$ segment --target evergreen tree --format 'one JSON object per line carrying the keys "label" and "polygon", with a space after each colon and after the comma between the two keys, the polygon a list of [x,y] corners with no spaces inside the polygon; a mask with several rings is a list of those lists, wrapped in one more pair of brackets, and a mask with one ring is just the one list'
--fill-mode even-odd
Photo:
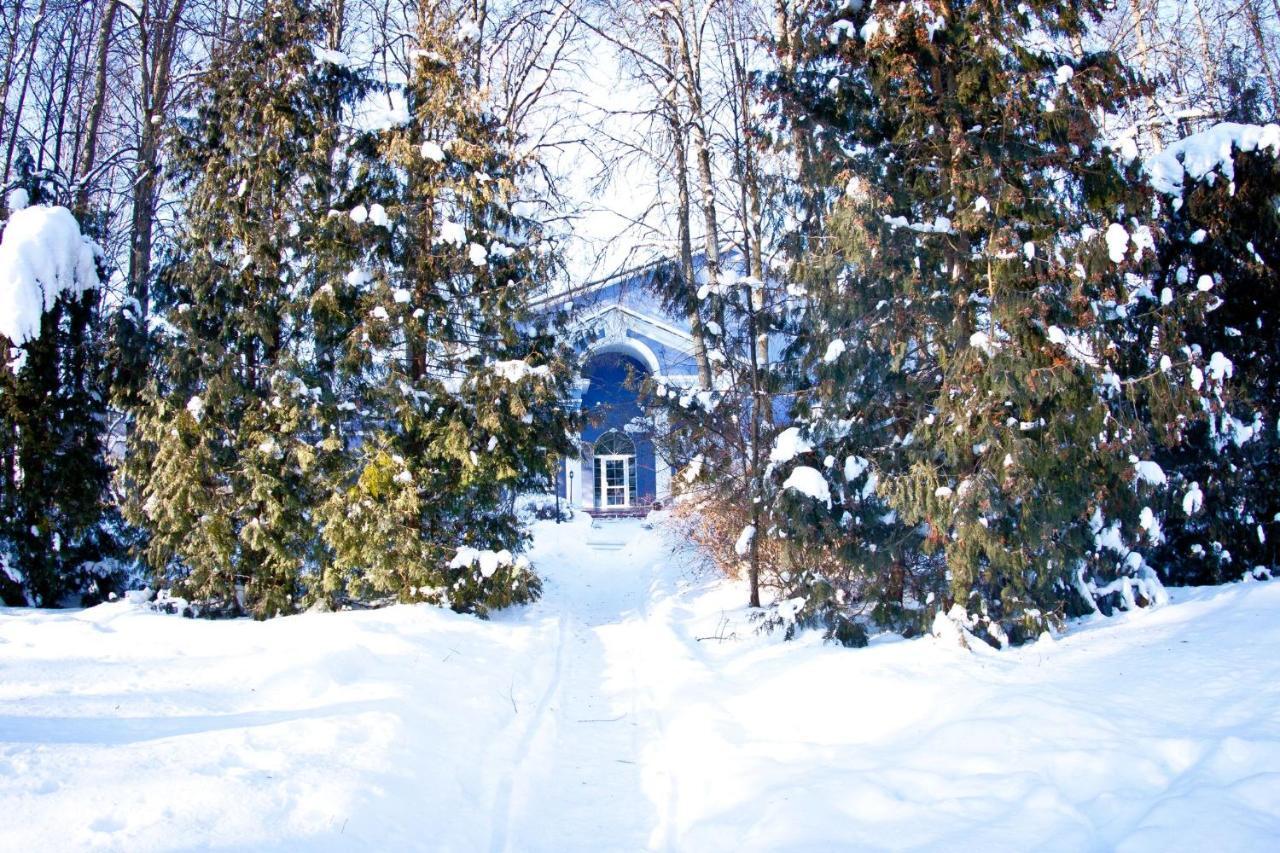
{"label": "evergreen tree", "polygon": [[805,67],[777,86],[791,113],[803,110],[824,133],[816,143],[847,167],[820,197],[838,202],[829,227],[807,245],[796,271],[810,298],[798,418],[813,437],[817,454],[844,461],[825,469],[835,500],[821,527],[797,514],[783,534],[798,544],[835,537],[865,587],[852,589],[856,607],[878,606],[881,614],[916,626],[947,612],[999,643],[1032,637],[1068,615],[1159,599],[1164,592],[1136,548],[1153,538],[1144,496],[1164,478],[1150,460],[1148,422],[1189,410],[1192,395],[1185,380],[1196,356],[1183,351],[1178,315],[1195,311],[1196,297],[1164,306],[1150,288],[1158,230],[1149,220],[1150,200],[1103,142],[1096,117],[1115,109],[1136,84],[1112,54],[1083,52],[1079,47],[1101,4],[1039,0],[1012,6],[987,0],[924,0],[913,3],[823,4],[809,21]]}
{"label": "evergreen tree", "polygon": [[[828,625],[851,609],[873,624],[913,632],[926,629],[929,613],[919,605],[946,596],[944,559],[926,545],[929,532],[925,526],[905,523],[879,488],[892,474],[905,472],[915,451],[913,441],[904,441],[903,414],[927,410],[938,389],[937,363],[916,342],[927,337],[927,321],[910,310],[919,292],[899,293],[904,284],[894,267],[902,258],[879,247],[878,240],[905,241],[898,251],[914,251],[915,236],[882,230],[881,211],[856,179],[846,197],[825,215],[823,232],[792,271],[811,303],[794,346],[789,379],[795,388],[797,429],[807,435],[810,449],[798,460],[826,476],[833,499],[830,509],[786,486],[776,492],[780,520],[777,533],[784,537],[796,567],[789,594],[804,597],[805,605],[795,616],[801,626]],[[774,479],[780,486],[794,472],[794,465],[781,465]]]}
{"label": "evergreen tree", "polygon": [[559,403],[568,395],[569,368],[565,351],[528,314],[529,301],[545,287],[553,257],[536,224],[522,215],[518,200],[530,163],[485,106],[468,69],[475,56],[444,7],[420,6],[412,73],[404,92],[408,120],[384,133],[378,149],[384,167],[380,186],[355,213],[373,239],[365,264],[352,270],[348,279],[358,290],[357,322],[342,358],[347,429],[360,437],[351,447],[355,464],[342,472],[322,510],[325,540],[335,557],[323,583],[326,594],[390,594],[407,601],[426,600],[477,613],[536,597],[540,584],[517,554],[525,541],[513,508],[516,491],[547,480],[551,455],[569,452],[568,417]]}
{"label": "evergreen tree", "polygon": [[187,201],[180,239],[157,284],[156,306],[163,320],[152,373],[137,410],[126,473],[130,517],[151,534],[146,555],[153,568],[185,594],[207,604],[264,617],[293,610],[304,602],[306,576],[320,573],[328,558],[312,510],[324,499],[326,448],[333,446],[337,401],[330,361],[335,339],[344,338],[342,306],[328,298],[323,278],[350,255],[345,217],[326,213],[343,204],[352,172],[339,119],[363,93],[365,85],[349,68],[320,52],[326,23],[307,3],[270,0],[229,48],[214,56],[183,125],[173,168]]}
{"label": "evergreen tree", "polygon": [[[1280,414],[1280,339],[1274,331],[1280,319],[1280,218],[1275,203],[1280,194],[1280,168],[1274,148],[1252,150],[1263,128],[1226,124],[1175,144],[1157,158],[1155,165],[1188,158],[1187,150],[1226,158],[1206,174],[1181,174],[1181,179],[1162,188],[1168,239],[1161,245],[1162,288],[1174,299],[1194,287],[1204,289],[1211,303],[1201,322],[1188,332],[1187,345],[1208,362],[1207,374],[1194,377],[1206,417],[1166,424],[1180,439],[1158,457],[1171,480],[1163,515],[1162,545],[1152,560],[1174,583],[1220,583],[1252,572],[1269,573],[1277,566],[1276,544],[1280,538],[1280,435],[1275,427]],[[1222,394],[1223,380],[1230,380],[1231,394]]]}
{"label": "evergreen tree", "polygon": [[[121,527],[111,502],[110,469],[106,459],[106,401],[100,288],[71,289],[61,292],[40,318],[38,336],[18,343],[22,358],[0,366],[0,538],[0,599],[9,604],[56,605],[70,595],[92,602],[104,597],[123,582]],[[57,183],[36,172],[28,152],[19,161],[20,191],[9,195],[27,205],[57,205]],[[106,272],[98,253],[97,279],[104,280]],[[6,287],[23,286],[21,282],[7,281]]]}

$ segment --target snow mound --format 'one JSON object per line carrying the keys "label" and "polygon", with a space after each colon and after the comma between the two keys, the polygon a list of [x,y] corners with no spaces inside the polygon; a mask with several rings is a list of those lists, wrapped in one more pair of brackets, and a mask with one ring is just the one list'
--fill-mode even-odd
{"label": "snow mound", "polygon": [[76,219],[66,207],[38,205],[15,211],[11,216],[0,239],[0,333],[19,346],[39,336],[42,313],[53,307],[58,297],[65,293],[73,297],[100,286],[95,264],[96,247],[81,231]]}

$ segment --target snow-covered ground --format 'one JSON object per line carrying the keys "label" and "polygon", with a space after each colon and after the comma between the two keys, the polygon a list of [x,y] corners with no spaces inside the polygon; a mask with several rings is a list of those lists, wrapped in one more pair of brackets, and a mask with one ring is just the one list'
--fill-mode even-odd
{"label": "snow-covered ground", "polygon": [[81,611],[4,610],[0,619],[0,850],[231,848],[498,850],[831,850],[835,849],[1058,850],[1275,850],[1280,834],[1280,583],[1173,591],[1173,605],[1074,627],[1065,637],[1006,652],[967,652],[937,639],[878,642],[859,652],[756,635],[743,622],[741,586],[702,574],[668,553],[658,533],[626,520],[591,528],[583,522],[540,526],[533,559],[547,581],[544,600],[486,623],[424,607],[290,617],[264,623],[191,621],[120,602]]}

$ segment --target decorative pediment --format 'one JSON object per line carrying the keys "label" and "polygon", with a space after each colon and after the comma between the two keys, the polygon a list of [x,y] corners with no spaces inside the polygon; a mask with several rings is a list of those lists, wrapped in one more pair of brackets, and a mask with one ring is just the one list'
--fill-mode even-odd
{"label": "decorative pediment", "polygon": [[621,304],[613,303],[589,312],[576,319],[573,325],[575,329],[585,332],[596,343],[620,343],[630,340],[636,335],[641,335],[657,342],[668,349],[685,354],[692,353],[692,339],[690,335],[662,319]]}

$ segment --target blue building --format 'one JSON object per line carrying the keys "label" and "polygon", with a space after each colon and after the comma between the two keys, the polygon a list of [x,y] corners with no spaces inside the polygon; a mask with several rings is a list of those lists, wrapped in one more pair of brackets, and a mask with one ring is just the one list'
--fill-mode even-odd
{"label": "blue building", "polygon": [[577,439],[578,454],[562,462],[558,486],[561,499],[574,507],[597,514],[632,513],[664,502],[671,494],[672,460],[665,459],[655,439],[665,427],[661,411],[646,411],[638,395],[643,382],[654,377],[675,388],[696,385],[697,373],[688,321],[667,312],[653,290],[654,277],[670,269],[669,264],[652,264],[571,289],[541,302],[545,310],[568,309],[573,319],[569,331],[573,340],[578,341],[579,373],[571,404],[582,412],[585,422]]}

